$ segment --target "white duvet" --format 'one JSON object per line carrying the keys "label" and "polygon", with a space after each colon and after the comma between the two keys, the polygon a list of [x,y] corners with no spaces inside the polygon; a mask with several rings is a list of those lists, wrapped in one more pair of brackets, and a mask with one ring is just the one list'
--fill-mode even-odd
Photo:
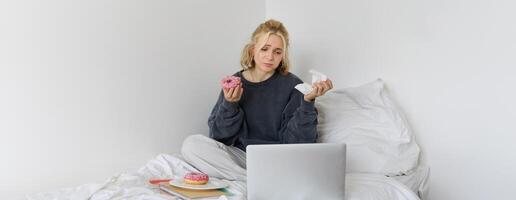
{"label": "white duvet", "polygon": [[[170,200],[176,198],[162,193],[156,188],[147,183],[149,178],[161,178],[166,177],[170,178],[183,176],[187,171],[197,171],[180,157],[182,156],[162,154],[150,161],[136,173],[115,175],[103,183],[87,184],[73,188],[60,189],[56,191],[25,196],[24,200],[91,200],[121,199],[134,200]],[[408,187],[393,179],[382,175],[370,174],[347,174],[346,179],[346,199],[349,200],[411,200],[419,200],[415,193],[411,191]],[[227,181],[229,184],[228,190],[233,194],[230,196],[223,196],[219,198],[207,198],[210,199],[228,200],[235,199],[245,199],[246,186],[245,182],[231,181]]]}

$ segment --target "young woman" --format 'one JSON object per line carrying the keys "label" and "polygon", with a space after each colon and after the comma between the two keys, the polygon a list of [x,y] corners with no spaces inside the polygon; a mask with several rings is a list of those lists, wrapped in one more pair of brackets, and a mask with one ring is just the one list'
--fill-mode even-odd
{"label": "young woman", "polygon": [[274,20],[268,20],[258,26],[252,35],[251,40],[242,51],[241,64],[243,69],[233,75],[241,78],[241,82],[237,87],[229,89],[223,88],[209,118],[210,138],[200,135],[189,136],[183,143],[182,152],[184,159],[209,176],[233,180],[246,180],[245,149],[247,145],[258,144],[312,143],[316,141],[317,112],[314,106],[315,99],[324,94],[333,87],[330,79],[313,84],[313,91],[305,96],[293,87],[302,82],[298,77],[289,72],[289,61],[288,57],[289,37],[286,29],[281,22]]}

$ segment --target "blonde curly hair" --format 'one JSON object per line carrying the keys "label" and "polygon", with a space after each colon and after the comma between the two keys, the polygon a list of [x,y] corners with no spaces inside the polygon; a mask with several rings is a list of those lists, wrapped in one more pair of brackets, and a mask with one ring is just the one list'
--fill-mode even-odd
{"label": "blonde curly hair", "polygon": [[256,28],[251,37],[251,41],[247,44],[245,46],[242,52],[240,63],[243,69],[250,69],[255,67],[255,63],[253,57],[253,52],[254,47],[258,47],[261,49],[265,44],[270,35],[273,34],[278,36],[282,39],[283,43],[283,57],[276,71],[280,72],[280,74],[284,75],[288,74],[290,65],[288,57],[289,37],[288,32],[282,23],[274,19],[270,19],[261,24]]}

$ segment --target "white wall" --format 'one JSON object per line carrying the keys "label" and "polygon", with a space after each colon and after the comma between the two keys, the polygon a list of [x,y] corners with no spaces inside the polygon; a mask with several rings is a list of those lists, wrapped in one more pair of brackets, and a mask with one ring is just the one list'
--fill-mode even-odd
{"label": "white wall", "polygon": [[115,173],[135,171],[159,153],[178,153],[182,140],[188,135],[198,133],[207,134],[207,118],[219,92],[219,80],[225,75],[231,74],[238,70],[240,51],[257,24],[264,19],[265,2],[228,0],[221,1],[197,0],[179,1],[157,0],[152,1],[140,0],[21,0],[17,1],[0,1],[0,199],[89,183],[103,181]]}
{"label": "white wall", "polygon": [[514,22],[516,2],[507,0],[445,0],[423,1],[394,0],[390,1],[376,0],[354,1],[308,1],[290,0],[278,1],[266,0],[266,17],[279,19],[284,22],[291,33],[293,70],[305,78],[307,69],[315,68],[330,75],[338,87],[356,86],[380,78],[385,80],[394,98],[407,114],[423,152],[425,161],[431,168],[430,198],[435,200],[478,199],[514,199],[513,189],[516,176],[516,128],[513,123],[516,118],[516,81],[514,77],[516,66],[514,55],[516,51],[516,26]]}

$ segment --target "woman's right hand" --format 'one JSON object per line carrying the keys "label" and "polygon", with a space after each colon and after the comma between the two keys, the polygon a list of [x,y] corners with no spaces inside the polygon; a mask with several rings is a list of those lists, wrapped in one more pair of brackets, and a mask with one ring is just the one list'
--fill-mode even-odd
{"label": "woman's right hand", "polygon": [[231,102],[238,102],[241,98],[243,92],[242,83],[241,83],[236,87],[228,89],[227,88],[223,88],[224,97],[226,101]]}

